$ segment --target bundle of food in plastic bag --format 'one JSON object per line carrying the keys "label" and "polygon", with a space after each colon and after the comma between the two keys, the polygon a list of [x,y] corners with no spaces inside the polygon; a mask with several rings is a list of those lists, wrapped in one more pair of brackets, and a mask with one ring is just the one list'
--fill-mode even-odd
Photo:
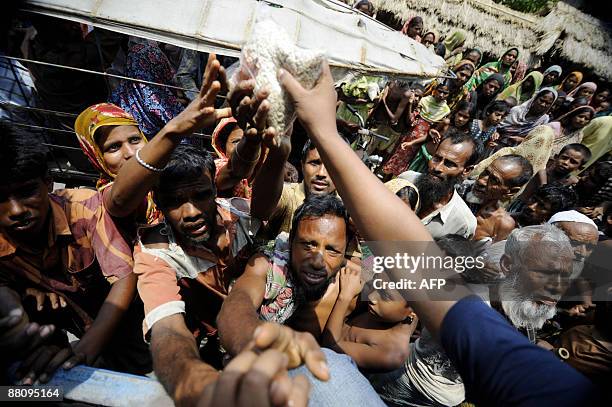
{"label": "bundle of food in plastic bag", "polygon": [[255,78],[255,92],[265,88],[269,93],[270,112],[268,116],[268,125],[275,128],[279,137],[288,136],[287,132],[295,118],[295,113],[291,101],[278,80],[278,72],[281,67],[291,73],[307,90],[314,86],[321,73],[321,67],[326,55],[321,51],[304,49],[297,46],[290,38],[283,28],[270,19],[257,22],[254,27],[252,36],[247,43],[243,46],[240,61],[240,68],[231,76],[230,85],[236,85],[241,78]]}

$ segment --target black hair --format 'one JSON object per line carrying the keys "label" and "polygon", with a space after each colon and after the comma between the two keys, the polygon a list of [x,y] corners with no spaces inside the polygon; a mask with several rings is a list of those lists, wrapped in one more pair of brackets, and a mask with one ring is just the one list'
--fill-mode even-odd
{"label": "black hair", "polygon": [[510,105],[506,102],[502,100],[495,100],[486,107],[484,113],[485,116],[491,114],[489,113],[498,112],[502,112],[503,114],[507,114],[510,110]]}
{"label": "black hair", "polygon": [[477,48],[470,48],[472,49],[467,50],[464,55],[466,55],[470,53],[475,51],[475,52],[479,53],[479,54],[481,57],[482,58],[483,53]]}
{"label": "black hair", "polygon": [[552,183],[553,184],[546,184],[540,187],[533,196],[551,204],[552,213],[569,210],[574,207],[578,199],[577,195],[573,188]]}
{"label": "black hair", "polygon": [[359,9],[362,5],[367,5],[369,11],[373,11],[374,9],[374,7],[372,3],[368,0],[360,0],[354,7],[355,9]]}
{"label": "black hair", "polygon": [[350,239],[349,216],[343,203],[338,197],[332,194],[327,194],[323,195],[309,195],[301,205],[296,210],[293,215],[290,234],[289,241],[292,242],[297,232],[298,226],[301,220],[305,218],[319,218],[328,215],[336,216],[342,218],[345,222],[346,227],[347,245]]}
{"label": "black hair", "polygon": [[445,80],[440,82],[436,84],[435,88],[436,90],[442,87],[450,88],[450,80],[452,79],[447,79]]}
{"label": "black hair", "polygon": [[417,192],[416,189],[409,186],[405,186],[400,189],[396,192],[396,194],[399,198],[403,200],[407,200],[410,204],[411,208],[416,211],[416,206],[418,202],[419,197]]}
{"label": "black hair", "polygon": [[473,103],[463,100],[454,108],[453,119],[454,117],[458,111],[462,111],[467,110],[469,113],[471,118],[472,117],[475,107]]}
{"label": "black hair", "polygon": [[612,161],[600,161],[595,163],[593,167],[593,171],[597,174],[600,179],[611,179],[612,177]]}
{"label": "black hair", "polygon": [[578,152],[582,154],[583,158],[583,164],[587,162],[591,159],[592,154],[590,149],[584,145],[579,143],[574,143],[566,145],[560,150],[559,155],[569,150],[573,150]]}
{"label": "black hair", "polygon": [[453,144],[459,144],[467,142],[471,143],[473,146],[473,150],[465,165],[465,167],[473,166],[479,162],[483,152],[484,147],[482,143],[478,140],[473,139],[470,135],[462,132],[456,129],[451,127],[445,134],[444,139],[450,139]]}
{"label": "black hair", "polygon": [[[314,143],[313,143],[311,139],[307,139],[307,140],[303,147],[301,155],[301,162],[304,163],[306,159],[308,152],[315,149],[316,147]],[[339,136],[348,144],[350,144],[349,140],[345,137],[341,135]]]}
{"label": "black hair", "polygon": [[12,126],[7,122],[2,121],[0,124],[0,146],[0,171],[3,175],[0,181],[3,185],[20,182],[24,182],[37,179],[45,180],[48,176],[48,171],[47,156],[48,150],[44,147],[42,138],[34,134],[28,133],[23,130]]}
{"label": "black hair", "polygon": [[420,22],[422,24],[423,24],[423,20],[422,17],[418,16],[414,16],[410,21],[408,27],[412,27],[413,26],[417,23]]}
{"label": "black hair", "polygon": [[475,257],[475,249],[472,242],[463,236],[456,234],[448,234],[440,237],[434,238],[434,240],[438,246],[443,252],[449,256],[454,257]]}
{"label": "black hair", "polygon": [[218,142],[217,144],[219,149],[225,154],[227,154],[226,148],[226,144],[230,134],[238,125],[235,121],[230,123],[226,124],[220,132],[218,138]]}
{"label": "black hair", "polygon": [[173,152],[168,163],[161,174],[156,189],[159,190],[165,190],[183,181],[199,178],[202,174],[202,170],[206,168],[213,180],[216,172],[214,160],[211,153],[203,149],[190,145],[184,144],[180,144]]}
{"label": "black hair", "polygon": [[521,167],[520,175],[507,181],[508,187],[519,187],[524,185],[530,180],[533,175],[533,168],[530,162],[525,157],[515,154],[498,157],[495,161],[499,160],[503,162],[508,162],[512,163]]}

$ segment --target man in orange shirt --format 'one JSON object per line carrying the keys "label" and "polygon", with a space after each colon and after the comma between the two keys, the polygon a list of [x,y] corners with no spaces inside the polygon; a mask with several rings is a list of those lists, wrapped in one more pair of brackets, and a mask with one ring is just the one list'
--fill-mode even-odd
{"label": "man in orange shirt", "polygon": [[[46,345],[26,351],[24,362],[17,373],[23,384],[31,384],[38,379],[45,383],[60,365],[69,368],[81,363],[136,373],[146,373],[152,369],[146,347],[131,318],[137,318],[138,307],[131,308],[136,292],[136,277],[132,272],[133,263],[130,246],[124,241],[104,207],[99,192],[86,189],[68,189],[49,194],[46,155],[39,140],[3,126],[0,130],[3,148],[0,154],[0,165],[3,175],[0,185],[0,288],[3,299],[3,311],[15,317],[11,329],[4,327],[0,333],[0,343],[15,343],[16,338],[34,328],[28,325],[29,321],[54,325],[38,332],[47,339]],[[69,345],[66,337],[58,328],[65,329],[81,339],[73,346]],[[121,331],[121,339],[115,334]]]}

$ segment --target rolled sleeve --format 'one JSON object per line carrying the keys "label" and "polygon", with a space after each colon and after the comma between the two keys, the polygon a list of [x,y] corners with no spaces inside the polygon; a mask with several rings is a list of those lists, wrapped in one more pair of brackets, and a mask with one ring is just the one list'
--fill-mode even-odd
{"label": "rolled sleeve", "polygon": [[152,254],[144,252],[137,246],[134,252],[135,265],[134,270],[138,277],[138,282],[137,284],[138,292],[144,304],[145,318],[143,322],[143,332],[145,336],[156,322],[168,316],[180,313],[185,313],[185,304],[180,294],[180,289],[175,270],[171,267],[161,258]]}

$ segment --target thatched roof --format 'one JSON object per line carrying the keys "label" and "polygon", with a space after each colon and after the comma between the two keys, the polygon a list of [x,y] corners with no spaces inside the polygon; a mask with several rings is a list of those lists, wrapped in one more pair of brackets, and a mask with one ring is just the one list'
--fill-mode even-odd
{"label": "thatched roof", "polygon": [[542,55],[554,47],[556,39],[561,39],[562,43],[556,45],[563,57],[567,59],[593,69],[595,73],[608,79],[612,79],[612,27],[599,19],[583,13],[569,4],[559,2],[548,15],[540,19],[537,30],[541,32],[538,43],[534,50],[538,55]]}
{"label": "thatched roof", "polygon": [[561,56],[566,59],[593,69],[595,73],[609,80],[612,80],[612,42],[610,26],[594,17],[588,15],[561,1],[544,17],[521,13],[496,3],[491,0],[371,0],[377,11],[389,12],[402,21],[406,21],[411,17],[417,15],[423,17],[425,29],[434,29],[444,36],[458,28],[465,30],[468,34],[466,44],[477,47],[499,57],[509,48],[515,46],[521,51],[521,59],[533,63],[554,46],[557,39],[563,40],[560,50]]}
{"label": "thatched roof", "polygon": [[407,21],[411,17],[417,15],[423,17],[425,29],[433,29],[442,35],[447,35],[453,30],[459,28],[465,30],[468,34],[466,43],[479,48],[496,56],[501,56],[508,48],[517,47],[522,55],[529,55],[530,51],[534,46],[537,35],[535,28],[537,17],[515,11],[489,0],[371,0],[377,10],[387,11],[392,13],[403,21]]}

